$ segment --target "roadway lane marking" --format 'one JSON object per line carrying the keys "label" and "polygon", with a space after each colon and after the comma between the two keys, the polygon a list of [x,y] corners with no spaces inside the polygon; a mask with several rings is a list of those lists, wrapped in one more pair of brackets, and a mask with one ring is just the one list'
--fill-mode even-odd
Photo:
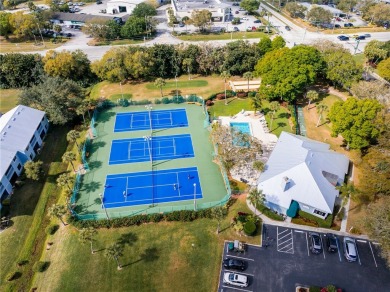
{"label": "roadway lane marking", "polygon": [[251,292],[254,290],[249,290],[237,288],[230,286],[222,285],[222,287],[236,290],[243,291],[247,291]]}
{"label": "roadway lane marking", "polygon": [[372,254],[376,267],[378,267],[375,257],[372,247],[370,241],[369,244]]}
{"label": "roadway lane marking", "polygon": [[307,248],[308,256],[310,256],[309,251],[309,244],[308,240],[307,233],[306,234]]}
{"label": "roadway lane marking", "polygon": [[250,260],[251,261],[256,261],[253,259],[242,257],[231,255],[225,255],[228,257],[232,257],[242,259]]}

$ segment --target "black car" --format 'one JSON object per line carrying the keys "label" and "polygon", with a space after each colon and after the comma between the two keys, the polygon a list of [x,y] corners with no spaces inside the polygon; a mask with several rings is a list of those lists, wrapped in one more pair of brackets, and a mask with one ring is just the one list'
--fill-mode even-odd
{"label": "black car", "polygon": [[226,258],[223,262],[223,266],[227,269],[237,270],[241,270],[242,271],[246,269],[246,265],[244,261],[236,259]]}
{"label": "black car", "polygon": [[356,40],[365,40],[366,37],[363,35],[359,35],[361,36],[356,37]]}
{"label": "black car", "polygon": [[313,254],[320,254],[322,251],[322,243],[320,235],[318,233],[314,233],[314,232],[309,234],[310,236],[311,247],[310,249]]}
{"label": "black car", "polygon": [[327,235],[327,239],[326,241],[327,245],[327,249],[328,251],[333,253],[338,251],[338,241],[337,237],[333,234],[328,233]]}
{"label": "black car", "polygon": [[103,2],[101,0],[97,0],[96,3],[97,4],[102,4]]}
{"label": "black car", "polygon": [[349,37],[343,35],[336,37],[341,41],[348,41],[349,39]]}
{"label": "black car", "polygon": [[285,28],[287,31],[291,31],[291,28],[289,26],[285,26]]}
{"label": "black car", "polygon": [[256,23],[261,23],[261,21],[257,19],[253,22]]}

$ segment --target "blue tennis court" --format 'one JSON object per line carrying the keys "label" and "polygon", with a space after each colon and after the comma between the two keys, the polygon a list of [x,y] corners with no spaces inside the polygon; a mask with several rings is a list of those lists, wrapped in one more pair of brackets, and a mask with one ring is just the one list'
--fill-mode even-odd
{"label": "blue tennis court", "polygon": [[186,158],[194,157],[194,152],[191,137],[189,134],[182,134],[180,135],[163,136],[153,137],[133,138],[129,139],[113,140],[112,143],[109,161],[109,165],[140,162],[150,161],[150,155],[153,161],[160,160]]}
{"label": "blue tennis court", "polygon": [[198,171],[196,167],[187,168],[142,172],[111,175],[107,175],[103,199],[104,206],[107,208],[112,208],[139,205],[146,205],[187,200],[202,199],[202,192],[198,175]]}
{"label": "blue tennis court", "polygon": [[[135,112],[121,113],[117,113],[115,122],[114,131],[115,132],[133,131],[153,129],[173,128],[178,127],[188,127],[188,121],[185,109],[172,109],[170,110],[162,110]],[[151,120],[148,118],[151,117]]]}

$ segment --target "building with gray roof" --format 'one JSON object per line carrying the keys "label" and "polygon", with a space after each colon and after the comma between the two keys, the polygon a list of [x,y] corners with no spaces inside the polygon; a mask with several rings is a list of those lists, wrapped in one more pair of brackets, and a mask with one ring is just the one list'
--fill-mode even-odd
{"label": "building with gray roof", "polygon": [[258,189],[262,191],[265,196],[265,205],[281,214],[287,214],[290,207],[295,206],[306,212],[325,219],[332,212],[339,193],[335,186],[343,184],[345,176],[348,172],[349,166],[349,160],[345,155],[337,153],[331,150],[328,144],[312,140],[305,137],[291,134],[286,132],[282,132],[269,159],[266,164],[264,172],[260,176],[258,182]]}
{"label": "building with gray roof", "polygon": [[0,168],[0,209],[1,207],[1,202],[12,194],[13,185],[23,170],[23,165],[29,160],[33,160],[42,146],[43,140],[47,133],[49,125],[45,112],[21,105],[20,104],[0,117],[0,155],[1,159]]}

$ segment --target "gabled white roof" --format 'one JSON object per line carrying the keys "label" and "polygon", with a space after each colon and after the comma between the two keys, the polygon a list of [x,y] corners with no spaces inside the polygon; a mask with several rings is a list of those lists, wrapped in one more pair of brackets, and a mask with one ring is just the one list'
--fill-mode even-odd
{"label": "gabled white roof", "polygon": [[[259,179],[258,186],[266,196],[267,201],[272,202],[284,208],[288,209],[292,200],[318,209],[332,214],[335,200],[338,193],[331,181],[335,180],[339,183],[342,183],[345,175],[348,171],[349,162],[348,158],[343,155],[330,150],[328,144],[315,141],[304,137],[282,132],[278,141],[266,165],[265,171],[261,175]],[[282,187],[282,182],[284,178],[289,178],[289,187],[284,191]]]}
{"label": "gabled white roof", "polygon": [[24,153],[32,137],[45,114],[45,112],[21,105],[17,106],[0,117],[0,155],[1,159],[0,170],[0,179],[4,175],[14,157],[18,151]]}

